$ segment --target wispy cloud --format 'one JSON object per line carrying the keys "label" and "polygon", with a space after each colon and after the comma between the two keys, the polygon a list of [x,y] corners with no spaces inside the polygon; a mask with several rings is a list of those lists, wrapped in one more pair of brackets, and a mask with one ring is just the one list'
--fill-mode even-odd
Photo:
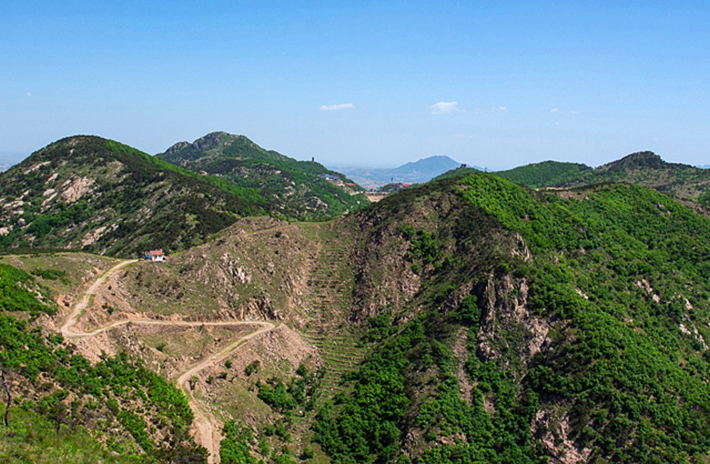
{"label": "wispy cloud", "polygon": [[577,110],[562,110],[558,108],[554,108],[549,112],[553,114],[575,115],[579,114]]}
{"label": "wispy cloud", "polygon": [[355,105],[351,103],[342,103],[344,104],[324,105],[320,106],[320,110],[325,111],[332,111],[337,110],[350,109],[355,108]]}
{"label": "wispy cloud", "polygon": [[432,110],[433,108],[432,114],[447,114],[453,111],[459,111],[457,102],[453,101],[454,102],[439,102],[431,106]]}
{"label": "wispy cloud", "polygon": [[23,95],[26,97],[31,97],[32,95],[32,93],[28,92]]}

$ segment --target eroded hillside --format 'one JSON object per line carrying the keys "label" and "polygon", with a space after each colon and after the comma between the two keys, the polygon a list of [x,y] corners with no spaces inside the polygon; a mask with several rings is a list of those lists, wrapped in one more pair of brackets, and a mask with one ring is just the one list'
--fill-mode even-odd
{"label": "eroded hillside", "polygon": [[[80,289],[112,264],[110,260],[84,254],[45,254],[4,257],[4,263],[0,265],[0,307],[4,310],[0,315],[0,383],[3,394],[3,425],[0,429],[0,456],[3,462],[105,462],[124,463],[146,460],[154,462],[201,462],[206,458],[205,450],[198,447],[187,433],[194,418],[187,401],[176,387],[123,352],[112,356],[102,352],[94,359],[88,359],[59,333],[65,313],[63,306],[75,298],[70,294],[63,294],[66,288]],[[21,267],[31,267],[31,273],[23,271]]]}

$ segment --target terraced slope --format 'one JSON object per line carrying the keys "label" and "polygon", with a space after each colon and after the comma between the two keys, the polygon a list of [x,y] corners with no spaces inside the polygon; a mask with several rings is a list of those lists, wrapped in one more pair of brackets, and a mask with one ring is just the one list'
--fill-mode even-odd
{"label": "terraced slope", "polygon": [[304,339],[317,347],[323,363],[323,378],[321,382],[321,393],[324,398],[330,398],[339,391],[345,374],[354,370],[362,359],[366,349],[358,342],[362,334],[361,329],[348,321],[351,311],[351,305],[354,280],[352,250],[354,242],[346,230],[329,227],[319,227],[314,231],[321,246],[317,261],[307,283],[310,291],[310,303],[313,308],[313,315],[304,331]]}

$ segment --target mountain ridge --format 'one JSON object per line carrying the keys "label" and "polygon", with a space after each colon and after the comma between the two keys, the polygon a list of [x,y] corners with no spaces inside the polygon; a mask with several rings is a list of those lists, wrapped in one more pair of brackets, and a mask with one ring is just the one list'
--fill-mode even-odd
{"label": "mountain ridge", "polygon": [[[710,171],[680,163],[670,163],[665,161],[658,155],[650,151],[642,151],[629,154],[619,159],[594,168],[584,164],[553,161],[547,161],[525,165],[508,170],[495,172],[500,176],[532,188],[572,188],[601,183],[626,183],[645,186],[669,195],[680,200],[710,205]],[[451,171],[447,176],[459,174]]]}
{"label": "mountain ridge", "polygon": [[299,161],[272,150],[264,149],[243,135],[235,135],[224,132],[213,132],[198,139],[194,143],[178,142],[156,157],[165,161],[198,172],[202,172],[220,177],[231,183],[242,187],[262,190],[264,195],[271,197],[276,204],[275,208],[283,216],[304,219],[329,219],[369,203],[361,188],[343,175],[313,161]]}

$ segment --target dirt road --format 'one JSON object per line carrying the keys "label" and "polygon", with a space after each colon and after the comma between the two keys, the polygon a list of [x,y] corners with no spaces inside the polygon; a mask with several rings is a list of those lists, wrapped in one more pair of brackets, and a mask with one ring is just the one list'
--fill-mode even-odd
{"label": "dirt road", "polygon": [[80,338],[93,334],[77,331],[75,328],[79,318],[88,305],[92,295],[94,295],[99,287],[105,282],[108,277],[120,269],[126,266],[137,262],[137,260],[127,260],[119,263],[108,270],[98,277],[94,282],[87,290],[82,297],[80,301],[76,304],[60,329],[62,334],[66,338]]}
{"label": "dirt road", "polygon": [[219,351],[204,358],[192,366],[178,377],[177,384],[187,397],[194,416],[193,424],[195,437],[198,442],[209,451],[208,464],[218,464],[220,460],[219,453],[221,422],[202,405],[194,396],[188,383],[191,377],[207,367],[215,365],[227,357],[244,343],[255,336],[274,329],[275,325],[269,322],[261,321],[226,322],[201,322],[138,320],[134,319],[117,321],[89,332],[85,332],[76,328],[79,319],[87,307],[91,298],[104,283],[108,277],[120,269],[138,260],[129,260],[117,264],[97,278],[74,307],[60,329],[65,339],[78,339],[93,336],[128,323],[150,325],[177,326],[237,326],[244,325],[261,326],[257,330],[234,340]]}
{"label": "dirt road", "polygon": [[219,463],[219,443],[221,439],[220,433],[221,427],[220,421],[207,411],[194,396],[189,384],[190,378],[202,370],[218,363],[227,357],[246,341],[262,333],[272,330],[276,326],[268,322],[259,321],[254,322],[230,323],[234,325],[245,324],[262,326],[261,328],[233,341],[218,352],[203,359],[179,376],[177,384],[187,397],[194,414],[193,424],[196,429],[196,439],[211,453],[207,463]]}

